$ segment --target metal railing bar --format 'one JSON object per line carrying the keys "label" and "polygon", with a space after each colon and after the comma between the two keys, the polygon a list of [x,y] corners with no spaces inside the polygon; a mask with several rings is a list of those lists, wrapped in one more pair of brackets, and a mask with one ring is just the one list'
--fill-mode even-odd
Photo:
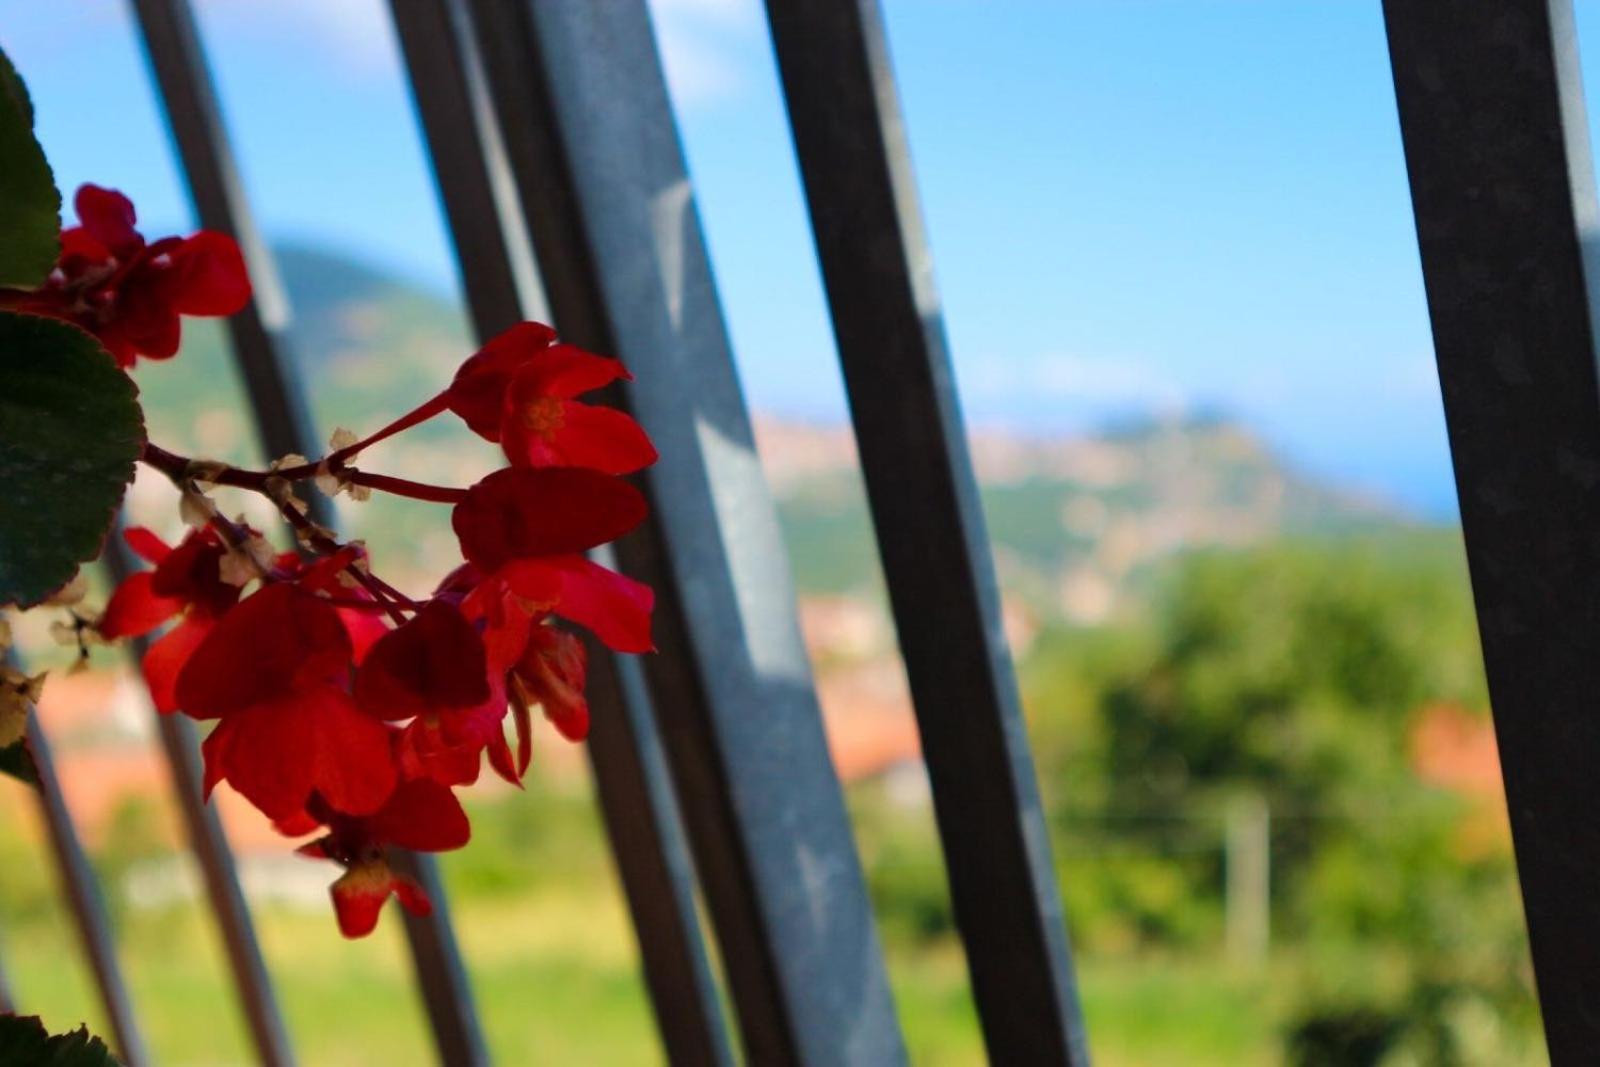
{"label": "metal railing bar", "polygon": [[658,726],[720,946],[748,1060],[755,1063],[894,1064],[906,1059],[871,911],[836,775],[829,760],[772,500],[761,475],[646,10],[640,0],[471,0],[470,10],[510,163],[557,327],[573,342],[620,356],[638,378],[620,397],[660,446],[662,461],[639,478],[653,509],[651,525],[616,546],[625,570],[655,586],[657,654],[643,660]]}
{"label": "metal railing bar", "polygon": [[[670,1061],[676,1064],[726,1064],[732,1061],[694,900],[694,876],[638,662],[589,643],[589,687],[592,727],[587,746],[608,835],[631,913],[657,1025]],[[392,12],[477,333],[484,340],[526,317],[548,317],[519,207],[510,193],[510,178],[472,40],[458,7],[445,0],[390,0]]]}
{"label": "metal railing bar", "polygon": [[1004,629],[989,543],[967,446],[878,0],[818,0],[802,4],[767,0],[768,17],[831,315],[880,554],[920,730],[957,925],[960,930],[989,1058],[993,1063],[1088,1064],[1089,1056],[1049,841]]}
{"label": "metal railing bar", "polygon": [[17,1012],[16,1004],[4,966],[0,963],[0,1014],[8,1014]]}
{"label": "metal railing bar", "polygon": [[[244,376],[259,435],[269,455],[317,452],[282,333],[290,314],[272,258],[255,227],[238,176],[189,0],[132,0],[141,28],[143,40],[164,105],[163,109],[202,225],[231,234],[241,245],[257,295],[250,308],[229,320],[236,359]],[[436,908],[430,917],[404,916],[405,927],[441,1062],[451,1065],[488,1063],[488,1055],[453,931],[448,926],[448,909],[432,856],[416,855],[401,860],[431,894]],[[331,526],[332,510],[326,499],[314,493],[307,498],[314,519]]]}
{"label": "metal railing bar", "polygon": [[1600,799],[1600,720],[1593,707],[1600,678],[1600,390],[1596,341],[1600,286],[1596,199],[1571,6],[1567,0],[1440,5],[1421,0],[1385,0],[1384,11],[1397,103],[1469,566],[1536,979],[1552,1064],[1591,1064],[1600,1039],[1593,974],[1600,947],[1600,824],[1591,815]]}
{"label": "metal railing bar", "polygon": [[37,770],[38,795],[52,849],[80,939],[91,968],[116,1045],[117,1054],[128,1067],[139,1067],[150,1062],[118,958],[110,923],[96,877],[79,838],[57,776],[51,748],[36,714],[29,717],[27,742]]}
{"label": "metal railing bar", "polygon": [[[295,1061],[247,905],[242,894],[233,857],[215,809],[203,799],[203,773],[196,734],[188,719],[176,714],[161,714],[152,710],[190,846],[199,868],[234,981],[234,988],[260,1062],[268,1067],[285,1067]],[[108,538],[104,561],[114,581],[119,583],[134,570],[130,555],[120,536],[120,524]],[[145,638],[132,640],[129,655],[136,672],[149,644]]]}

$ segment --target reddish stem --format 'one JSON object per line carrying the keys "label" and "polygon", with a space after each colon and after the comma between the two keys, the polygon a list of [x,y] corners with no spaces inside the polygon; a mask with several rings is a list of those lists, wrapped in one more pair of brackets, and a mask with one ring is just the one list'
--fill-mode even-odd
{"label": "reddish stem", "polygon": [[458,503],[467,497],[466,489],[433,485],[396,477],[355,470],[350,470],[346,479],[354,484],[364,486],[404,497],[431,502],[451,504]]}

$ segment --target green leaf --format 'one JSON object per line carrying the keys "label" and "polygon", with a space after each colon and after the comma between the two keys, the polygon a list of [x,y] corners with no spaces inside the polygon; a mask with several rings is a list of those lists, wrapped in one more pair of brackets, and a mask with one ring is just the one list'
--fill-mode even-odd
{"label": "green leaf", "polygon": [[31,98],[22,78],[4,52],[0,49],[0,89],[22,112],[29,128],[34,125],[34,113]]}
{"label": "green leaf", "polygon": [[36,767],[24,740],[19,740],[8,746],[0,749],[0,774],[6,774],[27,784],[37,786],[38,780]]}
{"label": "green leaf", "polygon": [[0,311],[0,605],[34,606],[72,578],[80,563],[97,557],[144,443],[144,428],[135,385],[94,337],[63,321]]}
{"label": "green leaf", "polygon": [[10,60],[0,51],[0,286],[34,288],[49,275],[59,252],[61,197],[43,151],[33,132],[33,108],[25,86]]}
{"label": "green leaf", "polygon": [[120,1067],[119,1061],[114,1058],[101,1040],[89,1034],[84,1026],[63,1035],[49,1035],[40,1018],[33,1016],[0,1015],[0,1063],[12,1067]]}

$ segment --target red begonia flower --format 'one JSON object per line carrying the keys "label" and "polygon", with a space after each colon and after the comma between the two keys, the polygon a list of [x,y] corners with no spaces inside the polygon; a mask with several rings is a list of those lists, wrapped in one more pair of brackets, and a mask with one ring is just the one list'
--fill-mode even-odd
{"label": "red begonia flower", "polygon": [[657,452],[635,419],[616,409],[580,403],[575,397],[631,376],[619,361],[556,342],[555,332],[539,323],[523,323],[496,337],[462,365],[446,394],[449,405],[480,437],[501,443],[510,462],[515,466],[588,468],[615,475],[636,471],[656,461]]}
{"label": "red begonia flower", "polygon": [[397,754],[403,774],[425,775],[447,785],[471,783],[477,779],[480,754],[498,732],[507,707],[502,685],[491,681],[482,637],[453,604],[434,599],[413,618],[375,643],[357,675],[355,693],[359,705],[372,715],[389,720],[414,719],[402,731],[397,743]]}
{"label": "red begonia flower", "polygon": [[223,234],[203,230],[188,238],[165,238],[148,244],[135,228],[136,216],[131,202],[121,193],[91,185],[80,186],[74,201],[81,225],[62,232],[60,255],[54,270],[43,286],[32,292],[0,291],[0,305],[70,321],[96,335],[123,367],[131,367],[138,356],[165,360],[177,352],[181,335],[180,315],[225,316],[239,312],[248,302],[251,290],[238,244]]}
{"label": "red begonia flower", "polygon": [[314,789],[337,811],[358,816],[377,812],[393,791],[397,781],[387,726],[359,708],[344,687],[350,670],[351,641],[337,612],[327,602],[289,583],[270,584],[239,604],[210,631],[178,678],[178,704],[192,717],[222,719],[204,743],[207,791],[224,779],[273,820],[287,819],[304,808]]}
{"label": "red begonia flower", "polygon": [[557,335],[549,326],[534,322],[523,322],[499,334],[461,364],[446,394],[447,405],[476,433],[488,441],[498,443],[508,387],[515,371],[534,355],[556,343]]}
{"label": "red begonia flower", "polygon": [[511,468],[495,471],[468,489],[466,498],[453,509],[452,522],[466,560],[486,575],[517,559],[576,553],[613,540],[637,526],[648,512],[642,494],[626,482],[593,471],[561,468],[539,469]]}
{"label": "red begonia flower", "polygon": [[98,628],[107,639],[144,635],[175,616],[183,616],[176,627],[149,646],[141,665],[157,711],[167,714],[178,709],[175,691],[178,674],[217,620],[238,601],[240,589],[220,579],[219,564],[227,550],[211,528],[193,531],[174,550],[147,529],[131,528],[123,535],[132,549],[156,568],[130,575],[112,595]]}
{"label": "red begonia flower", "polygon": [[330,832],[298,850],[302,855],[336,860],[348,869],[329,889],[341,932],[350,939],[364,936],[374,929],[382,907],[392,893],[413,914],[428,915],[432,905],[417,883],[393,872],[384,857],[384,845],[395,845],[415,851],[437,852],[463,847],[470,838],[470,822],[450,789],[428,779],[400,783],[380,810],[367,817],[352,818],[332,810],[320,795],[312,795],[308,811],[300,814],[294,828],[325,824]]}
{"label": "red begonia flower", "polygon": [[558,467],[538,470],[515,467],[494,472],[471,488],[451,518],[465,558],[484,578],[463,604],[469,617],[482,617],[502,600],[507,589],[527,602],[525,613],[532,617],[552,613],[587,627],[619,653],[644,653],[651,650],[650,613],[655,598],[649,587],[598,565],[577,554],[627,533],[645,518],[645,499],[632,485],[596,472]]}
{"label": "red begonia flower", "polygon": [[441,601],[429,601],[413,618],[384,636],[371,649],[356,677],[355,694],[359,705],[381,719],[396,720],[478,705],[490,696],[483,640],[456,607]]}
{"label": "red begonia flower", "polygon": [[618,652],[641,653],[655,650],[650,627],[655,595],[650,587],[599,565],[579,554],[515,560],[493,573],[463,606],[471,614],[477,614],[486,598],[494,595],[496,584],[516,596],[534,618],[550,613],[591,630],[604,644]]}
{"label": "red begonia flower", "polygon": [[404,908],[415,916],[426,917],[432,913],[431,902],[419,884],[408,877],[395,874],[382,856],[362,860],[351,866],[329,889],[339,927],[343,936],[350,939],[365,937],[375,929],[382,908],[391,894],[396,896]]}
{"label": "red begonia flower", "polygon": [[329,831],[325,836],[298,849],[302,854],[350,864],[388,844],[416,851],[437,852],[460,848],[470,840],[470,825],[458,799],[449,788],[428,778],[402,781],[378,811],[368,816],[349,816],[333,809],[319,793],[311,796],[306,809],[285,824],[303,834],[322,825]]}

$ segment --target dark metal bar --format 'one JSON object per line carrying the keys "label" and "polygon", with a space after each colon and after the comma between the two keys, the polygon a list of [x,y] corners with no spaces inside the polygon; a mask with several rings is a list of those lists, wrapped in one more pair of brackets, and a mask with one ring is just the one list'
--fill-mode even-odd
{"label": "dark metal bar", "polygon": [[640,479],[652,505],[653,523],[616,547],[625,569],[655,586],[657,654],[644,660],[657,720],[721,949],[748,1059],[753,1063],[894,1064],[906,1058],[837,778],[828,757],[773,506],[759,468],[648,18],[642,0],[474,0],[469,4],[512,170],[558,328],[572,341],[623,357],[638,378],[622,399],[658,443],[663,459]]}
{"label": "dark metal bar", "polygon": [[49,743],[36,715],[29,715],[27,742],[37,770],[39,799],[58,869],[83,947],[87,957],[122,1061],[130,1067],[138,1067],[150,1061],[117,957],[114,937],[92,867],[79,839],[58,779]]}
{"label": "dark metal bar", "polygon": [[[234,861],[215,809],[203,800],[203,774],[197,739],[189,720],[179,715],[156,715],[157,727],[193,855],[197,861],[233,978],[235,989],[260,1062],[268,1067],[293,1064],[294,1060],[273,987],[260,950],[250,914],[239,885]],[[104,560],[115,582],[119,583],[133,571],[133,565],[118,528],[108,539]],[[136,669],[149,645],[140,637],[131,643],[131,657]]]}
{"label": "dark metal bar", "polygon": [[1600,386],[1597,376],[1597,211],[1572,15],[1566,0],[1438,5],[1424,0],[1385,0],[1388,41],[1466,544],[1533,959],[1552,1063],[1591,1064],[1600,1042],[1600,1013],[1595,1010],[1594,969],[1600,950],[1600,824],[1591,815],[1600,803],[1600,719],[1593,706],[1600,682]]}
{"label": "dark metal bar", "polygon": [[[258,431],[269,455],[316,453],[301,394],[295,382],[282,334],[289,313],[271,256],[254,225],[236,170],[189,0],[132,0],[169,126],[202,225],[234,235],[244,253],[256,294],[252,306],[231,321],[235,357],[244,375]],[[416,855],[401,860],[434,899],[435,911],[424,919],[404,913],[405,926],[441,1061],[449,1065],[488,1063],[488,1053],[472,1003],[470,987],[448,919],[448,909],[431,855]],[[311,493],[307,501],[316,520],[329,525],[332,509],[321,495]]]}
{"label": "dark metal bar", "polygon": [[0,965],[0,1014],[15,1013],[16,1009],[16,1003],[4,968]]}
{"label": "dark metal bar", "polygon": [[989,544],[963,427],[878,0],[818,0],[800,4],[769,0],[767,9],[845,381],[880,553],[918,719],[957,922],[962,934],[989,1057],[994,1063],[1088,1064],[1088,1052],[1046,828],[1004,630]]}
{"label": "dark metal bar", "polygon": [[[728,1064],[731,1058],[694,901],[694,877],[638,663],[591,643],[589,695],[593,725],[588,746],[602,812],[632,916],[656,1019],[669,1059],[676,1064]],[[520,211],[511,191],[498,131],[481,79],[475,48],[459,9],[445,0],[390,0],[393,15],[478,336],[487,339],[526,317],[547,317]]]}

